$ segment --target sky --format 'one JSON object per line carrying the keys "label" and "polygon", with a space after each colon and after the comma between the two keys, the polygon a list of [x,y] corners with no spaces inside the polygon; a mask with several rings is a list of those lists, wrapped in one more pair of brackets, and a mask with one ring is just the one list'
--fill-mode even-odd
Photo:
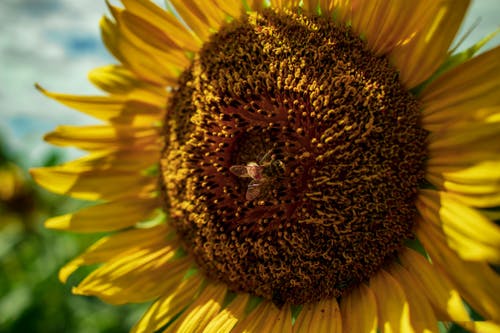
{"label": "sky", "polygon": [[[54,129],[58,124],[75,124],[79,125],[97,123],[93,119],[63,106],[40,94],[34,87],[34,83],[38,83],[48,90],[67,93],[84,94],[99,94],[100,92],[87,81],[87,74],[91,69],[115,62],[108,54],[101,42],[98,24],[100,19],[107,11],[104,0],[73,1],[69,0],[0,0],[0,137],[6,138],[11,149],[23,153],[26,160],[36,164],[52,147],[42,141],[43,134]],[[462,28],[468,29],[479,19],[479,23],[460,48],[465,48],[500,27],[498,15],[500,11],[500,0],[474,0]],[[500,35],[487,45],[492,47],[500,44]],[[69,155],[77,155],[76,151],[69,150]]]}

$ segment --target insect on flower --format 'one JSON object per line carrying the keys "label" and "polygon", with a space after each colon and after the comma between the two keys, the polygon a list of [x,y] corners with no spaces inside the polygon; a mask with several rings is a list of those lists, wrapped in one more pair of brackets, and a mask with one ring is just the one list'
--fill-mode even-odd
{"label": "insect on flower", "polygon": [[285,167],[283,162],[275,159],[275,156],[270,154],[271,150],[269,150],[259,162],[250,162],[245,165],[234,165],[230,167],[230,172],[239,177],[244,178],[253,178],[248,185],[245,197],[248,202],[260,196],[264,187],[273,179],[279,176],[283,171]]}

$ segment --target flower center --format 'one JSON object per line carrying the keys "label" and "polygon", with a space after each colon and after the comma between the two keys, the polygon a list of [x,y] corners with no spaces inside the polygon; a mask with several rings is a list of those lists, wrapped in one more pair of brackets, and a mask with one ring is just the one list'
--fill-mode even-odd
{"label": "flower center", "polygon": [[419,106],[414,97],[400,85],[397,73],[384,57],[376,57],[365,49],[365,44],[345,27],[325,18],[266,10],[234,21],[223,28],[206,43],[189,68],[182,74],[169,106],[165,129],[166,144],[161,163],[165,210],[189,253],[208,277],[224,282],[231,290],[247,292],[278,303],[302,304],[330,297],[338,297],[372,275],[394,257],[406,239],[413,237],[416,209],[414,203],[419,183],[423,180],[427,133],[419,124]]}

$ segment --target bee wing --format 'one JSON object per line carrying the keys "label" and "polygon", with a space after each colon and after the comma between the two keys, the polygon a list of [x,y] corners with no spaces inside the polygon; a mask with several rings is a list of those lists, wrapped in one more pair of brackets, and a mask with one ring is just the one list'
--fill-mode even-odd
{"label": "bee wing", "polygon": [[249,184],[247,189],[246,196],[246,200],[249,201],[250,201],[256,198],[260,195],[260,185],[261,185],[258,181],[254,180],[252,180]]}
{"label": "bee wing", "polygon": [[251,176],[248,171],[248,167],[243,165],[234,165],[229,168],[230,172],[239,177],[251,177]]}

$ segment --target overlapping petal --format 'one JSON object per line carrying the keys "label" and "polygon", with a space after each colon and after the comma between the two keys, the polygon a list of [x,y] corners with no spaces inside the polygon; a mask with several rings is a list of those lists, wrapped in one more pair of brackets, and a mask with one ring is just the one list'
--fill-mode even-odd
{"label": "overlapping petal", "polygon": [[377,305],[375,296],[372,290],[363,284],[360,284],[359,286],[350,292],[341,299],[340,307],[342,316],[342,325],[343,329],[342,332],[376,333],[379,322],[377,311]]}
{"label": "overlapping petal", "polygon": [[422,27],[415,36],[410,39],[407,43],[402,43],[398,45],[391,51],[390,56],[396,66],[400,71],[400,78],[404,85],[409,88],[413,88],[427,79],[435,72],[448,56],[448,50],[461,24],[470,2],[470,0],[445,0],[441,1],[434,1],[437,6],[433,6],[424,14],[431,20],[424,20]]}
{"label": "overlapping petal", "polygon": [[71,261],[62,268],[59,273],[59,279],[65,283],[68,277],[81,266],[103,263],[119,256],[128,254],[145,247],[158,246],[165,245],[165,240],[171,240],[172,237],[169,237],[169,230],[164,223],[155,227],[148,228],[132,229],[104,237],[91,246],[82,254]]}
{"label": "overlapping petal", "polygon": [[460,293],[448,279],[447,277],[443,275],[439,268],[429,262],[420,254],[410,249],[405,249],[399,256],[402,265],[423,288],[419,289],[431,303],[438,318],[443,321],[470,321],[469,315],[460,296]]}
{"label": "overlapping petal", "polygon": [[486,262],[478,262],[466,261],[462,259],[448,246],[444,235],[434,228],[430,227],[422,227],[418,229],[417,235],[425,247],[435,265],[440,267],[441,273],[445,275],[450,279],[467,302],[486,319],[491,319],[496,321],[500,321],[500,301],[497,296],[500,294],[500,278]]}
{"label": "overlapping petal", "polygon": [[429,229],[433,227],[439,230],[446,238],[448,246],[457,252],[460,257],[465,260],[483,262],[500,263],[500,227],[487,218],[478,211],[464,204],[454,196],[445,192],[440,192],[429,190],[423,190],[417,203],[420,213],[425,219],[427,223],[426,229]]}
{"label": "overlapping petal", "polygon": [[237,333],[250,332],[259,332],[282,333],[292,333],[292,318],[289,306],[284,306],[279,310],[272,302],[264,301],[256,307],[246,318],[238,322],[237,324],[231,332]]}
{"label": "overlapping petal", "polygon": [[335,298],[333,298],[328,300],[322,301],[312,304],[308,304],[303,307],[296,320],[293,326],[293,333],[299,333],[315,332],[322,333],[342,333],[342,317],[340,312],[340,308]]}
{"label": "overlapping petal", "polygon": [[498,60],[500,56],[500,47],[496,47],[464,63],[445,73],[429,84],[420,95],[423,106],[423,125],[428,129],[434,131],[444,130],[451,124],[460,122],[473,125],[485,122],[498,122],[500,111],[500,96],[498,92],[500,88],[500,65]]}
{"label": "overlapping petal", "polygon": [[114,304],[121,304],[148,301],[164,295],[166,290],[170,290],[182,281],[191,263],[189,258],[174,259],[178,247],[176,243],[166,243],[158,246],[150,245],[135,250],[111,259],[88,275],[78,286],[73,288],[73,292],[81,295],[96,296],[107,302]]}
{"label": "overlapping petal", "polygon": [[170,289],[164,291],[163,296],[156,300],[146,312],[132,330],[133,333],[139,333],[156,332],[169,323],[178,314],[190,304],[198,293],[202,285],[203,279],[199,274],[195,274],[195,275],[183,280],[176,285],[172,285]]}

